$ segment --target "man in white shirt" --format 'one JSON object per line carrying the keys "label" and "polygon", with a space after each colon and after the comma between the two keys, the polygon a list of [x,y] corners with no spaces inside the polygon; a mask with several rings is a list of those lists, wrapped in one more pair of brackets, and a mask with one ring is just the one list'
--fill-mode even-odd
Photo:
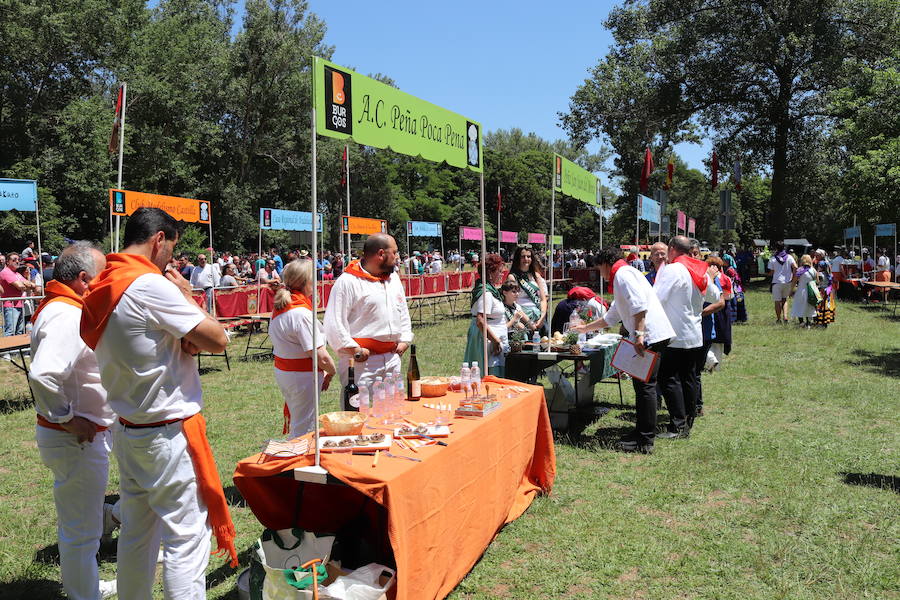
{"label": "man in white shirt", "polygon": [[768,262],[768,274],[772,279],[772,294],[777,323],[788,324],[787,300],[791,292],[791,283],[797,268],[796,261],[787,253],[783,242],[777,242],[775,246],[776,252]]}
{"label": "man in white shirt", "polygon": [[[593,322],[575,327],[575,331],[586,332],[614,326],[621,321],[628,333],[636,353],[643,356],[646,349],[660,353],[674,337],[675,333],[652,287],[642,273],[620,258],[622,252],[617,248],[611,247],[600,251],[597,257],[597,268],[602,278],[611,281],[613,301],[604,317]],[[656,434],[657,390],[657,375],[660,363],[657,359],[646,382],[631,378],[635,393],[636,413],[636,426],[634,431],[619,442],[620,450],[631,452],[651,453]]]}
{"label": "man in white shirt", "polygon": [[222,353],[228,340],[222,326],[192,301],[190,284],[167,266],[180,233],[177,221],[158,208],[141,208],[128,218],[125,228],[123,253],[107,255],[107,268],[92,282],[92,292],[85,299],[80,331],[83,341],[94,350],[110,407],[118,414],[119,425],[114,429],[114,446],[120,473],[122,528],[118,542],[118,589],[121,600],[145,600],[151,597],[160,542],[163,548],[163,586],[165,598],[205,598],[205,574],[210,552],[210,529],[216,536],[219,547],[231,554],[233,567],[237,565],[233,526],[206,436],[200,380],[192,354],[201,351]]}
{"label": "man in white shirt", "polygon": [[207,310],[210,314],[214,314],[214,299],[213,288],[218,286],[220,282],[220,277],[219,272],[215,265],[207,262],[207,258],[203,253],[197,256],[198,263],[192,270],[190,278],[190,284],[192,288],[203,290],[206,301]]}
{"label": "man in white shirt", "polygon": [[69,600],[94,600],[115,595],[116,581],[99,581],[96,557],[103,531],[105,497],[111,441],[109,429],[116,417],[107,403],[94,353],[81,340],[79,332],[84,294],[90,282],[105,266],[105,256],[88,242],[76,242],[61,253],[55,268],[55,279],[47,283],[44,299],[34,313],[31,343],[32,363],[28,372],[37,414],[36,439],[42,461],[53,473],[61,576],[64,589]]}
{"label": "man in white shirt", "polygon": [[[724,307],[724,300],[707,273],[707,263],[690,257],[691,242],[687,237],[679,235],[671,239],[668,248],[667,261],[658,272],[653,287],[676,335],[662,353],[659,375],[659,388],[666,402],[670,417],[667,431],[658,435],[663,438],[688,438],[695,417],[700,391],[698,362],[702,363],[706,354],[703,342],[702,317]],[[704,302],[712,303],[706,310],[703,306]]]}
{"label": "man in white shirt", "polygon": [[358,385],[370,386],[376,377],[384,377],[389,373],[400,375],[401,357],[413,340],[413,336],[404,288],[399,277],[393,270],[397,261],[397,244],[392,236],[380,233],[369,236],[364,245],[362,259],[349,264],[333,286],[325,312],[324,323],[325,335],[330,347],[339,354],[338,372],[343,386],[347,385],[349,359],[355,359],[355,378]]}
{"label": "man in white shirt", "polygon": [[439,274],[443,271],[442,257],[438,252],[434,252],[430,265],[430,274]]}

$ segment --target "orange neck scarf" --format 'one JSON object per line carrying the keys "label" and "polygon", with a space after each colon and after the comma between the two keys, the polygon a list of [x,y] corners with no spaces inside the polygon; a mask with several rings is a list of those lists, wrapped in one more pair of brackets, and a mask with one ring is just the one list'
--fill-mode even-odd
{"label": "orange neck scarf", "polygon": [[306,296],[298,292],[291,291],[291,302],[283,308],[274,310],[271,317],[272,320],[284,313],[295,308],[302,307],[312,310],[311,300]]}
{"label": "orange neck scarf", "polygon": [[387,282],[390,278],[390,273],[383,275],[377,277],[367,272],[363,269],[359,260],[354,260],[344,269],[344,273],[348,273],[364,280],[378,282]]}
{"label": "orange neck scarf", "polygon": [[82,338],[91,349],[96,348],[108,322],[109,317],[124,293],[134,280],[142,275],[150,273],[161,274],[160,269],[144,256],[120,253],[107,254],[107,267],[97,277],[92,284],[91,293],[85,296],[80,330]]}
{"label": "orange neck scarf", "polygon": [[44,298],[37,307],[31,319],[32,324],[36,321],[39,313],[50,303],[54,301],[62,302],[79,308],[83,308],[83,299],[68,286],[58,281],[54,280],[45,285]]}
{"label": "orange neck scarf", "polygon": [[687,269],[695,286],[697,287],[701,294],[705,293],[707,286],[707,272],[709,265],[704,261],[693,258],[685,255],[681,255],[672,262],[681,264]]}

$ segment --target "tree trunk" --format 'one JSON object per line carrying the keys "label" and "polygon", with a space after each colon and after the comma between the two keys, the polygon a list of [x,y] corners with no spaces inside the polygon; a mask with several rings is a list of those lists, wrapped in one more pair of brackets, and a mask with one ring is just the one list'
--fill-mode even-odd
{"label": "tree trunk", "polygon": [[786,121],[780,121],[776,126],[773,162],[772,188],[771,192],[768,231],[771,245],[778,241],[784,239],[784,234],[786,215],[787,189],[787,175],[788,125]]}

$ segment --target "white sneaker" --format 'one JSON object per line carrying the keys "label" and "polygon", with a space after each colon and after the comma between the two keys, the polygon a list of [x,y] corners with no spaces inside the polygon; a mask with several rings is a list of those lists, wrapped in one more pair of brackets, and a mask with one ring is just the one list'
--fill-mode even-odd
{"label": "white sneaker", "polygon": [[157,558],[157,564],[162,564],[164,561],[164,551],[162,547],[159,550]]}
{"label": "white sneaker", "polygon": [[99,580],[99,597],[101,600],[113,597],[117,595],[117,580],[111,580],[107,581],[105,580]]}
{"label": "white sneaker", "polygon": [[103,508],[103,536],[110,536],[114,531],[120,527],[120,522],[114,517],[114,505],[109,503],[104,503]]}

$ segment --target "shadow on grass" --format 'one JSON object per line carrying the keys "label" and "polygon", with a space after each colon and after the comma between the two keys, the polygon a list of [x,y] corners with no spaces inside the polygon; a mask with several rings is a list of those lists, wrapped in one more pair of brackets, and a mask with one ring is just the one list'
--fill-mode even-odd
{"label": "shadow on grass", "polygon": [[236,507],[246,508],[247,504],[240,492],[234,485],[223,488],[223,489],[226,500],[229,506]]}
{"label": "shadow on grass", "polygon": [[841,472],[844,482],[849,485],[855,485],[873,487],[891,491],[900,494],[900,477],[873,473],[866,474],[858,473]]}
{"label": "shadow on grass", "polygon": [[882,352],[875,352],[864,350],[859,350],[854,357],[846,361],[850,365],[863,367],[867,371],[877,374],[900,378],[900,351],[895,350]]}
{"label": "shadow on grass", "polygon": [[[253,545],[238,553],[238,561],[239,565],[236,569],[229,566],[230,559],[213,556],[209,557],[211,561],[219,561],[221,564],[213,571],[207,574],[206,579],[206,587],[208,590],[218,586],[225,582],[230,577],[236,574],[244,567],[249,566],[252,548]],[[215,544],[215,539],[212,543]],[[225,596],[226,598],[232,596]]]}
{"label": "shadow on grass", "polygon": [[202,367],[198,369],[198,374],[201,376],[210,373],[223,371],[224,369],[217,367]]}
{"label": "shadow on grass", "polygon": [[16,396],[4,398],[0,398],[0,415],[10,414],[24,410],[30,410],[33,406],[33,402],[30,396],[27,393]]}
{"label": "shadow on grass", "polygon": [[60,583],[56,581],[52,581],[44,579],[19,579],[9,583],[0,585],[0,596],[5,600],[32,600],[36,599],[47,600],[65,600],[66,598]]}

